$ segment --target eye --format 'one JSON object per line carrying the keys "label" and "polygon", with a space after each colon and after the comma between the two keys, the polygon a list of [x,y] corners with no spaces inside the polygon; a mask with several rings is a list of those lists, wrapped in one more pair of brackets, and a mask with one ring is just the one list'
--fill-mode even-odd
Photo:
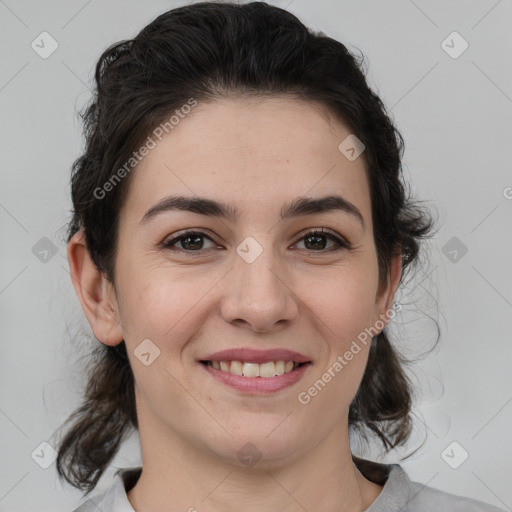
{"label": "eye", "polygon": [[[304,240],[306,245],[307,244],[313,247],[304,249],[313,252],[331,252],[339,250],[342,248],[350,249],[350,244],[342,238],[329,230],[323,228],[319,229],[310,230],[303,235],[299,242]],[[325,240],[330,240],[336,245],[332,248],[325,250],[327,244],[326,244]]]}
{"label": "eye", "polygon": [[[216,245],[211,238],[204,233],[200,231],[187,231],[175,237],[170,240],[163,243],[163,247],[180,251],[180,249],[184,251],[189,253],[194,252],[200,252],[200,249],[204,249],[204,244],[202,240],[206,239],[213,243],[214,248]],[[181,247],[175,247],[178,243]]]}
{"label": "eye", "polygon": [[[191,256],[195,253],[199,254],[205,250],[217,247],[217,244],[205,232],[189,230],[181,233],[161,245],[165,248],[184,253]],[[304,241],[305,245],[311,245],[303,249],[311,252],[333,252],[343,249],[350,249],[351,247],[347,241],[333,232],[324,228],[319,229],[312,229],[303,234],[298,243]],[[205,239],[213,243],[210,248],[204,246]],[[326,240],[334,243],[334,247],[326,248],[327,244]]]}

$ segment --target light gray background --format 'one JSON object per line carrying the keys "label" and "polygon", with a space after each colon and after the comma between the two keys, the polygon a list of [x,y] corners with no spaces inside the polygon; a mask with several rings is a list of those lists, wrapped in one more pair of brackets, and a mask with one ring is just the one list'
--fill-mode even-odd
{"label": "light gray background", "polygon": [[[288,0],[270,2],[289,9],[308,25],[365,52],[371,82],[389,108],[406,141],[405,170],[418,197],[429,201],[439,214],[440,230],[431,245],[431,260],[403,296],[404,310],[392,328],[406,339],[406,354],[418,355],[431,349],[436,333],[427,315],[438,317],[442,330],[438,349],[416,366],[414,374],[420,398],[415,407],[416,428],[408,446],[381,459],[375,446],[365,456],[396,463],[399,457],[423,445],[403,466],[412,479],[446,491],[472,497],[512,511],[512,439],[511,315],[512,311],[512,181],[511,164],[512,78],[512,4],[511,0],[446,1],[405,0],[381,1]],[[78,404],[83,383],[78,356],[87,353],[89,330],[71,284],[61,228],[68,219],[70,165],[80,152],[83,143],[76,113],[88,100],[94,65],[104,48],[118,40],[132,37],[155,16],[184,2],[160,1],[28,1],[0,0],[1,67],[0,90],[2,156],[0,200],[1,245],[0,302],[2,337],[0,368],[0,511],[71,511],[81,500],[81,492],[57,481],[55,463],[43,470],[30,456],[42,442],[50,442],[57,428]],[[43,30],[49,32],[59,46],[51,56],[43,60],[30,46]],[[133,436],[113,463],[116,468],[140,463],[137,436]],[[459,58],[450,57],[440,44],[455,30],[470,44]],[[452,469],[441,456],[452,442],[457,442],[470,456],[458,469]],[[57,246],[58,252],[44,263],[31,249],[45,236]],[[468,249],[466,255],[450,253],[453,236]],[[114,470],[111,466],[96,489],[108,486]],[[462,452],[458,445],[447,454],[457,461]],[[455,51],[461,47],[459,40],[448,41]]]}

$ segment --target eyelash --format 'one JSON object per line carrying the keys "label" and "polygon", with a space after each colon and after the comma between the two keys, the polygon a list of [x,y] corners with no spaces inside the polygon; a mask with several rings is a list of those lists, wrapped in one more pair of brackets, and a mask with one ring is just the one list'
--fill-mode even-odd
{"label": "eyelash", "polygon": [[[351,250],[351,244],[331,231],[324,228],[319,229],[312,229],[302,234],[301,238],[298,239],[296,243],[309,236],[316,235],[324,236],[337,244],[339,247],[323,250],[310,250],[309,253],[324,253],[337,252],[343,249],[347,250]],[[175,250],[176,248],[171,247],[181,240],[194,235],[205,237],[215,243],[213,239],[204,232],[200,231],[189,230],[181,233],[177,236],[168,241],[167,241],[162,244],[163,248],[168,249]],[[183,252],[187,256],[194,257],[200,255],[205,251],[203,250],[199,250],[195,251],[183,249],[177,249],[179,252]]]}

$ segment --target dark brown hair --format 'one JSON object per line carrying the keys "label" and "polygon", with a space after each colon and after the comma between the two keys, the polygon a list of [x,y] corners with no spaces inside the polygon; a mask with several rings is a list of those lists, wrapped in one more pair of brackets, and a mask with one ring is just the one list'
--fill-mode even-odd
{"label": "dark brown hair", "polygon": [[[201,2],[171,10],[156,18],[133,39],[115,43],[102,54],[96,67],[94,97],[83,114],[86,143],[84,152],[73,164],[71,181],[73,216],[67,228],[67,241],[81,228],[93,262],[114,283],[119,212],[130,184],[130,173],[104,195],[97,191],[125,164],[153,130],[192,98],[201,103],[230,96],[273,95],[290,94],[301,100],[320,102],[349,128],[365,145],[364,157],[370,185],[374,236],[381,280],[387,279],[391,256],[401,252],[403,274],[418,258],[421,239],[428,237],[434,225],[429,212],[407,194],[402,177],[403,140],[378,97],[366,83],[363,56],[358,60],[342,43],[310,30],[289,12],[261,1],[241,4]],[[67,419],[71,424],[59,444],[56,465],[59,476],[78,488],[91,492],[117,452],[127,433],[138,428],[134,391],[134,380],[124,341],[114,347],[98,343],[92,355],[83,404]],[[410,416],[413,389],[404,371],[405,359],[392,347],[386,329],[372,339],[368,363],[359,389],[349,409],[349,426],[363,433],[365,429],[379,438],[387,451],[404,443],[409,437],[412,425]]]}

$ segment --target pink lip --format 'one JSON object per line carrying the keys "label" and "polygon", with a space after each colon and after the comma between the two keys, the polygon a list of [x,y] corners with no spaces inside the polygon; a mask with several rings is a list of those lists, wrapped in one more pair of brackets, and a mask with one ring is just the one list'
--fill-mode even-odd
{"label": "pink lip", "polygon": [[284,349],[258,350],[246,348],[244,349],[229,349],[213,353],[199,360],[204,361],[237,361],[261,364],[272,361],[291,361],[299,363],[309,362],[311,360],[308,357],[300,353]]}
{"label": "pink lip", "polygon": [[[221,370],[218,370],[208,365],[199,364],[217,380],[241,392],[252,394],[263,394],[276,392],[292,385],[299,381],[303,376],[310,364],[305,364],[288,373],[278,376],[268,378],[262,377],[248,377],[235,375]],[[219,359],[223,361],[228,359]],[[279,361],[284,359],[275,359]]]}

